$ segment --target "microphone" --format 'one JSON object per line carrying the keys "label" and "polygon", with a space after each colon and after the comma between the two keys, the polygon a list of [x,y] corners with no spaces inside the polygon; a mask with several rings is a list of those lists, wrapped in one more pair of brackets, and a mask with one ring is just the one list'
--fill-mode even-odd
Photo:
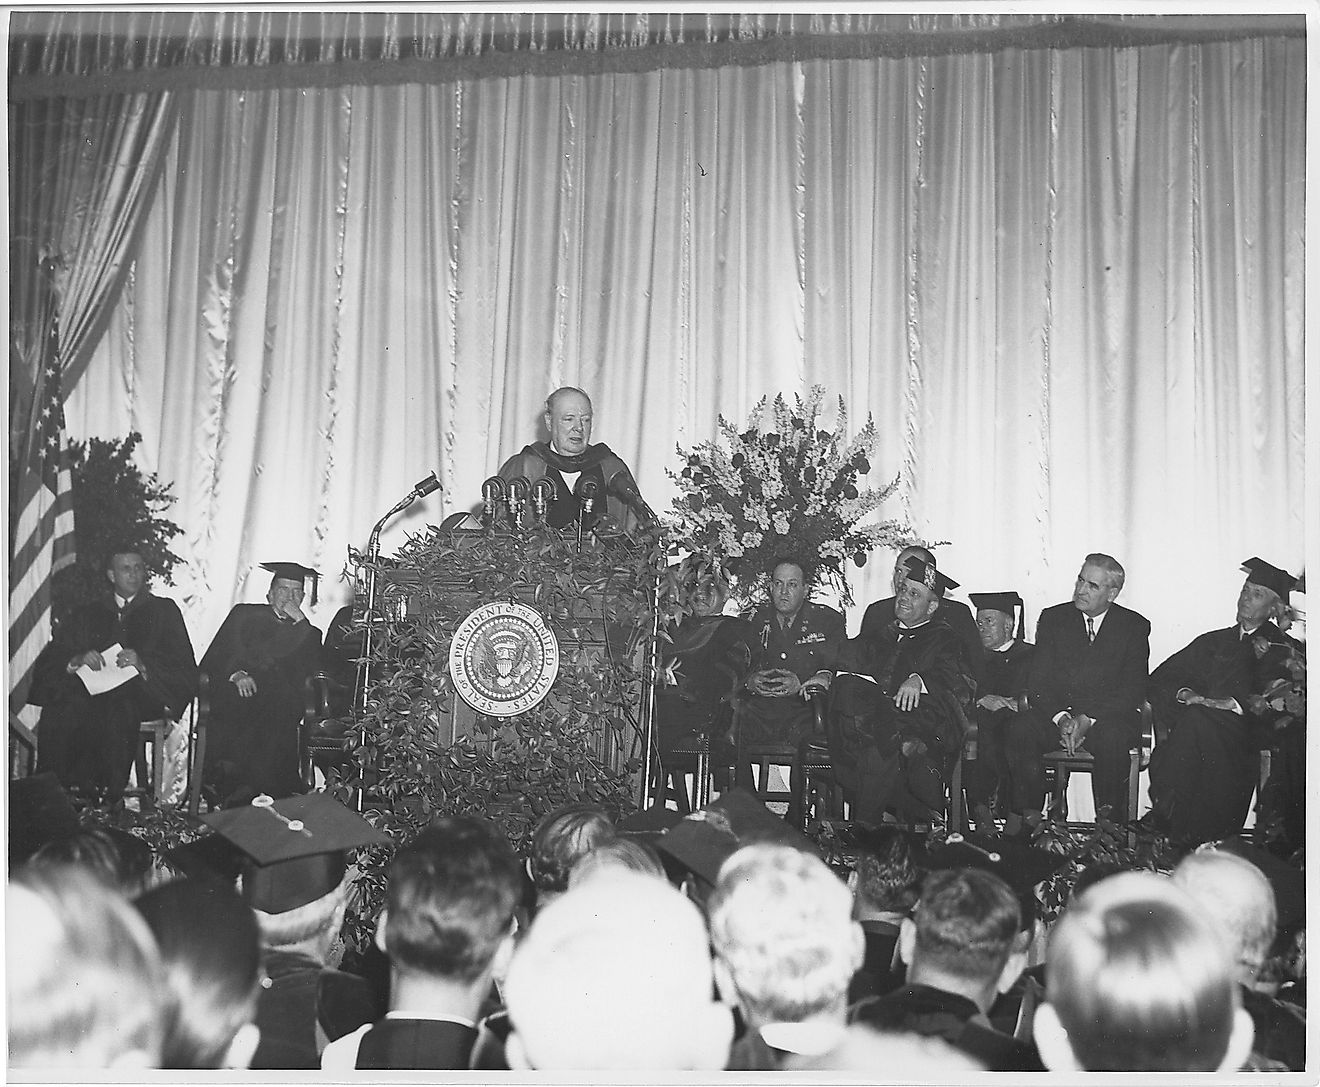
{"label": "microphone", "polygon": [[532,502],[536,520],[543,523],[546,521],[549,505],[555,495],[555,486],[552,480],[542,475],[532,484]]}
{"label": "microphone", "polygon": [[415,498],[421,498],[439,489],[441,485],[434,470],[429,475],[415,484],[413,488],[412,493]]}
{"label": "microphone", "polygon": [[624,467],[615,472],[607,483],[607,492],[620,499],[636,513],[641,523],[654,525],[658,523],[659,519],[642,497],[636,483],[628,469]]}
{"label": "microphone", "polygon": [[506,484],[502,477],[492,476],[485,480],[482,485],[483,511],[483,520],[485,527],[489,528],[494,524],[498,505],[505,500],[506,493]]}
{"label": "microphone", "polygon": [[525,476],[520,476],[508,481],[507,493],[511,521],[514,527],[521,528],[523,521],[523,509],[528,495],[529,483]]}
{"label": "microphone", "polygon": [[582,482],[579,491],[582,507],[582,517],[586,518],[592,515],[599,487],[597,483],[593,478]]}

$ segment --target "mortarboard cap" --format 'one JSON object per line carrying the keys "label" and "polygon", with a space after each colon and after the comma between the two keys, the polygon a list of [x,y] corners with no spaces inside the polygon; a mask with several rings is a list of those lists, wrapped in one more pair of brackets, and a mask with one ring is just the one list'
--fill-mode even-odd
{"label": "mortarboard cap", "polygon": [[308,578],[311,582],[310,597],[311,603],[314,607],[317,602],[318,583],[321,576],[318,571],[295,562],[266,562],[260,564],[261,568],[270,572],[274,577],[291,580],[296,580],[304,584]]}
{"label": "mortarboard cap", "polygon": [[974,868],[992,872],[1005,882],[1024,905],[1024,925],[1035,918],[1034,887],[1049,878],[1069,861],[1067,856],[1006,837],[989,837],[984,835],[955,833],[948,836],[945,843],[931,849],[926,867],[931,871],[964,868]]}
{"label": "mortarboard cap", "polygon": [[725,792],[705,809],[687,816],[663,834],[656,843],[658,848],[679,861],[688,869],[711,884],[715,884],[721,864],[739,848],[750,844],[764,842],[787,845],[818,855],[818,851],[810,839],[773,812],[746,790],[738,788]]}
{"label": "mortarboard cap", "polygon": [[1024,608],[1024,604],[1019,594],[1012,591],[1002,591],[990,593],[970,593],[969,597],[975,609],[980,610],[984,609],[1001,611],[1012,620],[1015,631],[1017,626],[1017,608]]}
{"label": "mortarboard cap", "polygon": [[1273,590],[1286,605],[1290,592],[1298,583],[1298,579],[1258,557],[1254,557],[1242,562],[1242,569],[1248,572],[1247,581]]}
{"label": "mortarboard cap", "polygon": [[908,570],[907,579],[925,585],[942,598],[947,591],[957,588],[959,584],[937,570],[933,563],[928,563],[913,555],[903,561]]}
{"label": "mortarboard cap", "polygon": [[362,846],[388,843],[391,839],[360,816],[322,792],[276,800],[259,795],[251,805],[213,813],[202,820],[242,853],[243,896],[253,908],[270,914],[288,911],[331,892],[339,883],[346,868],[346,851]]}

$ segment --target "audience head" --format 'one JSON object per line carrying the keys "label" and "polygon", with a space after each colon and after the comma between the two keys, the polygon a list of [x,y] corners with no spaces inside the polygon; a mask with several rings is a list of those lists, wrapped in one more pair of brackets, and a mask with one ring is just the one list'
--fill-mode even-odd
{"label": "audience head", "polygon": [[217,884],[185,879],[161,885],[141,896],[134,904],[152,932],[159,951],[171,1008],[167,1017],[161,1067],[176,1069],[248,1068],[260,1038],[254,1021],[261,979],[260,937],[255,916],[235,890]]}
{"label": "audience head", "polygon": [[913,917],[903,921],[899,939],[900,956],[909,964],[908,981],[962,993],[987,1010],[997,993],[1007,990],[1020,974],[1025,961],[1025,949],[1017,939],[1021,926],[1021,913],[1015,893],[1004,880],[990,872],[971,868],[937,870],[926,877]]}
{"label": "audience head", "polygon": [[1036,1010],[1033,1033],[1046,1066],[1055,1071],[1236,1071],[1247,1058],[1252,1042],[1251,1018],[1241,1009],[1231,961],[1217,930],[1198,915],[1197,907],[1171,880],[1153,873],[1133,872],[1110,877],[1090,888],[1067,908],[1051,933],[1046,969],[1047,1002]]}
{"label": "audience head", "polygon": [[591,400],[581,389],[570,387],[561,387],[550,394],[546,401],[545,424],[550,436],[550,445],[560,454],[574,456],[582,454],[590,444],[593,418]]}
{"label": "audience head", "polygon": [[83,827],[74,832],[47,843],[32,856],[31,863],[35,865],[71,865],[86,871],[126,896],[133,896],[144,890],[151,881],[153,866],[151,849],[145,841],[125,832],[103,827]]}
{"label": "audience head", "polygon": [[796,615],[807,598],[809,585],[809,566],[802,560],[796,558],[782,557],[775,560],[770,572],[769,593],[772,606],[778,614],[787,617]]}
{"label": "audience head", "polygon": [[914,857],[912,843],[905,832],[895,826],[880,826],[861,844],[855,868],[854,894],[858,917],[878,912],[907,914],[915,904],[920,894],[921,872]]}
{"label": "audience head", "polygon": [[462,985],[487,984],[499,950],[510,947],[521,891],[520,866],[505,837],[491,822],[476,816],[448,816],[438,819],[397,852],[389,868],[387,900],[377,927],[377,941],[397,972],[440,978]]}
{"label": "audience head", "polygon": [[832,1049],[817,1056],[791,1056],[784,1065],[785,1071],[838,1071],[867,1074],[871,1078],[882,1068],[885,1081],[913,1083],[946,1080],[966,1073],[985,1072],[985,1065],[938,1036],[924,1037],[920,1035],[878,1031],[864,1024],[854,1024],[846,1029],[843,1040]]}
{"label": "audience head", "polygon": [[909,575],[907,560],[911,558],[915,558],[928,565],[936,567],[937,561],[934,555],[928,548],[918,545],[914,545],[901,549],[897,554],[891,581],[893,590],[896,596],[900,593]]}
{"label": "audience head", "polygon": [[818,1016],[844,1016],[849,983],[864,959],[865,938],[860,927],[852,918],[852,899],[845,885],[820,858],[785,845],[763,843],[742,847],[723,864],[708,906],[711,942],[716,958],[716,978],[727,1001],[738,1004],[752,1027],[774,1022],[799,1022]]}
{"label": "audience head", "polygon": [[697,908],[662,879],[622,872],[590,879],[556,899],[540,913],[516,951],[503,988],[513,1027],[505,1049],[513,1068],[601,1070],[617,1069],[718,1071],[724,1067],[732,1034],[731,1013],[713,999],[711,963],[705,926]]}
{"label": "audience head", "polygon": [[572,803],[559,807],[542,818],[533,835],[529,862],[531,876],[537,892],[539,906],[543,906],[555,896],[567,890],[570,873],[577,862],[599,844],[615,837],[617,832],[612,820],[603,807],[589,803]]}
{"label": "audience head", "polygon": [[1094,617],[1106,611],[1122,589],[1125,579],[1125,569],[1112,557],[1101,553],[1093,553],[1086,556],[1076,581],[1073,598],[1074,605],[1087,616]]}
{"label": "audience head", "polygon": [[106,575],[115,593],[126,600],[131,599],[142,589],[147,580],[147,569],[143,556],[136,548],[125,547],[108,552],[106,560]]}
{"label": "audience head", "polygon": [[662,879],[666,878],[664,867],[655,849],[643,841],[621,836],[601,843],[584,856],[571,870],[568,887],[573,888],[588,879],[622,870],[629,871]]}
{"label": "audience head", "polygon": [[1275,937],[1277,921],[1275,895],[1267,878],[1259,868],[1244,858],[1227,852],[1207,850],[1190,854],[1178,864],[1172,879],[1196,905],[1198,912],[1219,928],[1235,963],[1238,980],[1247,986],[1253,982],[1269,954]]}
{"label": "audience head", "polygon": [[6,982],[10,1068],[121,1069],[159,1067],[165,1014],[164,985],[157,949],[145,923],[121,896],[88,873],[70,866],[25,867],[10,883],[6,907]]}

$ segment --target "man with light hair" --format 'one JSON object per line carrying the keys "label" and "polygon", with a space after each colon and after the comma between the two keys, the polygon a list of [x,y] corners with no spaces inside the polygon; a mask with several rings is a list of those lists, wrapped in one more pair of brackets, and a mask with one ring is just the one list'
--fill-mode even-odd
{"label": "man with light hair", "polygon": [[730,1051],[729,1070],[777,1070],[790,1055],[818,1056],[839,1044],[846,1027],[848,985],[864,958],[864,933],[852,916],[852,897],[846,885],[817,857],[785,845],[753,844],[738,850],[722,866],[709,906],[711,941],[715,954],[715,977],[723,998],[740,1009],[748,1030]]}
{"label": "man with light hair", "polygon": [[504,1047],[511,1069],[552,1070],[716,1071],[723,1068],[733,1028],[729,1010],[713,999],[711,963],[705,927],[697,907],[661,879],[629,872],[600,875],[570,889],[540,912],[514,956],[502,989],[514,1028]]}
{"label": "man with light hair", "polygon": [[1242,1004],[1255,1026],[1255,1052],[1269,1060],[1280,1062],[1295,1071],[1305,1070],[1306,1022],[1293,1006],[1257,989],[1259,975],[1274,942],[1277,924],[1277,910],[1274,892],[1264,873],[1251,861],[1227,851],[1206,849],[1186,856],[1176,868],[1172,879],[1195,903],[1199,913],[1217,927],[1234,963]]}
{"label": "man with light hair", "polygon": [[165,979],[151,934],[142,918],[115,892],[88,873],[70,866],[49,866],[22,870],[8,887],[6,927],[6,988],[9,1068],[14,1069],[80,1069],[123,1070],[159,1067],[166,1015]]}

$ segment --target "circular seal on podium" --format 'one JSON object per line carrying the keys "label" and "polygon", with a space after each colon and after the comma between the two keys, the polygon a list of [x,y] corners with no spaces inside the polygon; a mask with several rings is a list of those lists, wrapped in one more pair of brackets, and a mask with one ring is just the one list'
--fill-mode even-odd
{"label": "circular seal on podium", "polygon": [[508,717],[530,710],[544,699],[556,678],[559,666],[559,649],[557,641],[541,614],[531,607],[518,602],[500,601],[479,606],[460,623],[452,639],[449,656],[450,673],[456,688],[464,700],[478,712],[499,717]]}

